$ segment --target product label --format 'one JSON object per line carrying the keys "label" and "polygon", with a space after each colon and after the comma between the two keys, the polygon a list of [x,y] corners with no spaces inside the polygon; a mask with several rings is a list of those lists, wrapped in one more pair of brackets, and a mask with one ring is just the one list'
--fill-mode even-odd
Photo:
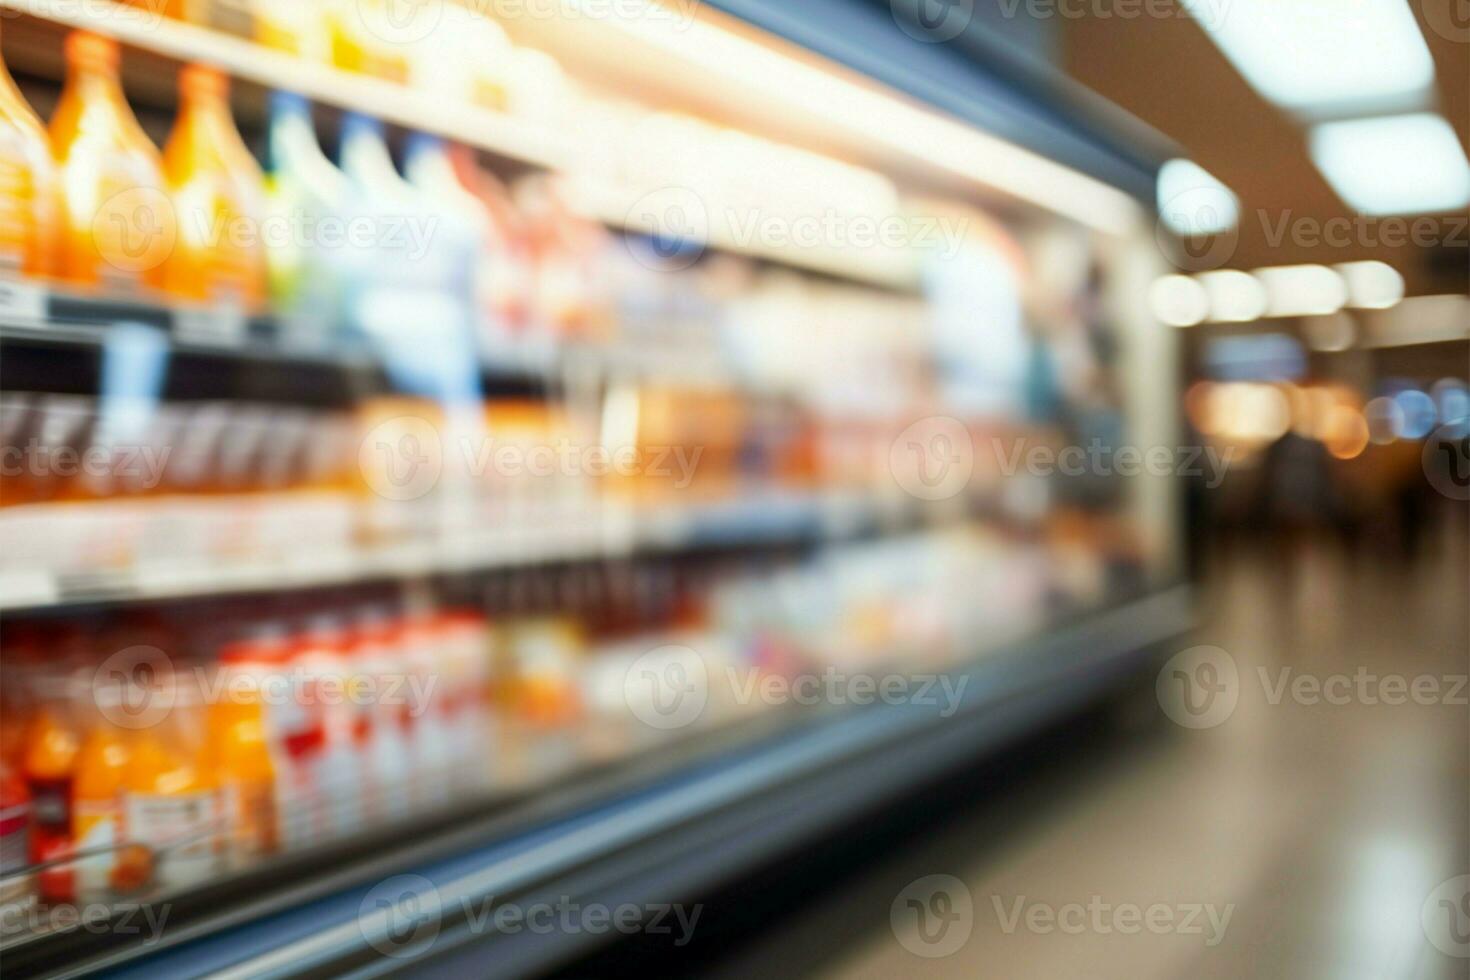
{"label": "product label", "polygon": [[81,901],[104,901],[110,894],[112,873],[116,860],[117,829],[120,818],[120,809],[114,801],[77,801],[74,808],[77,852],[98,851],[78,860],[75,866],[77,895]]}
{"label": "product label", "polygon": [[69,831],[71,822],[70,795],[71,784],[69,779],[49,780],[33,779],[28,782],[32,799],[32,818],[35,824],[43,827]]}
{"label": "product label", "polygon": [[29,164],[24,153],[24,147],[13,132],[0,131],[0,271],[17,272],[22,268],[28,244],[36,233],[35,218],[32,208],[35,191]]}
{"label": "product label", "polygon": [[123,156],[111,156],[106,167],[97,177],[97,210],[85,232],[90,233],[96,253],[95,273],[106,290],[123,295],[136,295],[147,277],[156,273],[174,252],[177,236],[174,206],[163,192],[150,186],[148,168],[135,159]]}
{"label": "product label", "polygon": [[298,849],[320,841],[328,834],[328,816],[321,788],[322,784],[321,763],[320,757],[314,754],[309,756],[288,757],[277,762],[277,786],[275,808],[279,839],[282,847],[288,850]]}
{"label": "product label", "polygon": [[171,795],[127,793],[124,804],[124,821],[128,841],[149,847],[153,854],[154,883],[163,889],[170,891],[200,884],[216,871],[219,828],[217,795],[211,791]]}
{"label": "product label", "polygon": [[275,846],[275,811],[271,788],[267,781],[238,781],[227,783],[221,790],[221,808],[228,826],[223,856],[225,865],[231,869],[237,870],[248,866],[273,850]]}

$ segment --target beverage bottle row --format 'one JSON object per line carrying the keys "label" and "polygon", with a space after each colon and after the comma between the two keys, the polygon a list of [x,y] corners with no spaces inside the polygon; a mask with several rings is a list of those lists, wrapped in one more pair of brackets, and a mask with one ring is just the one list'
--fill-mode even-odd
{"label": "beverage bottle row", "polygon": [[372,825],[443,806],[455,796],[486,785],[495,742],[490,718],[486,619],[473,611],[403,614],[390,606],[318,612],[297,623],[258,622],[204,661],[136,643],[100,660],[88,656],[76,630],[57,629],[11,635],[5,664],[3,748],[5,811],[20,822],[0,827],[26,835],[24,861],[6,839],[5,864],[40,864],[34,891],[45,902],[105,902],[122,895],[185,888],[269,856],[350,835]]}
{"label": "beverage bottle row", "polygon": [[604,230],[572,215],[549,177],[523,180],[518,204],[505,186],[478,165],[471,150],[420,134],[410,138],[402,173],[393,160],[382,124],[363,115],[346,114],[336,161],[322,151],[309,103],[290,92],[273,97],[267,138],[270,173],[264,173],[235,127],[229,103],[229,78],[212,68],[191,64],[179,72],[179,113],[161,153],[149,139],[126,101],[120,78],[118,45],[106,38],[76,31],[65,40],[66,80],[49,127],[43,124],[7,71],[0,65],[0,269],[111,297],[169,299],[248,314],[275,312],[290,322],[327,330],[345,329],[400,341],[403,334],[441,332],[457,343],[511,337],[533,325],[559,337],[584,333],[608,319],[598,295],[598,255],[608,240]]}

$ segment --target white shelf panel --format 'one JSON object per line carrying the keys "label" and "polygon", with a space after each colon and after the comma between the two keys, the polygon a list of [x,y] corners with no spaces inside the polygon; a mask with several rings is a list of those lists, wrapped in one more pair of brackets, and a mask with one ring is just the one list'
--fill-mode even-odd
{"label": "white shelf panel", "polygon": [[635,510],[610,504],[559,520],[494,533],[446,535],[434,541],[311,552],[273,560],[153,562],[83,573],[0,569],[0,611],[120,601],[148,601],[252,592],[283,591],[383,580],[405,580],[433,575],[532,567],[560,562],[620,558],[636,552],[675,552],[703,543],[774,543],[803,536],[844,536],[869,522],[891,522],[895,515],[894,501],[847,493],[801,494],[757,495],[726,503]]}

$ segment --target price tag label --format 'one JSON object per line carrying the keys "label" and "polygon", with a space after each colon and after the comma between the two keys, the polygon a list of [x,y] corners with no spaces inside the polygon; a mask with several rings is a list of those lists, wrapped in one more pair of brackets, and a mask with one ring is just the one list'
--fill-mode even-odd
{"label": "price tag label", "polygon": [[56,578],[48,571],[37,569],[0,570],[0,607],[11,609],[52,604],[60,599],[60,591]]}
{"label": "price tag label", "polygon": [[45,290],[32,284],[3,279],[0,279],[0,317],[11,322],[18,322],[33,325],[44,322],[46,318],[47,296]]}
{"label": "price tag label", "polygon": [[174,331],[177,338],[184,342],[232,348],[244,347],[249,335],[248,322],[243,312],[223,310],[188,310],[175,313]]}

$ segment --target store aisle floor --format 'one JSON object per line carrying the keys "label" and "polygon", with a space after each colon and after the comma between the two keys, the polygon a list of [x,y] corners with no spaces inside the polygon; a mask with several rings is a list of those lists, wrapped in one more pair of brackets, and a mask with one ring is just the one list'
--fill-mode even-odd
{"label": "store aisle floor", "polygon": [[[908,840],[751,939],[718,966],[721,977],[797,975],[880,980],[903,976],[1023,978],[1362,978],[1415,980],[1470,976],[1470,962],[1437,951],[1421,923],[1421,909],[1448,916],[1435,887],[1470,869],[1470,718],[1460,680],[1470,667],[1465,530],[1461,523],[1410,562],[1319,542],[1288,552],[1243,546],[1217,551],[1201,593],[1202,624],[1193,642],[1222,647],[1239,669],[1238,703],[1228,719],[1214,728],[1188,731],[1164,720],[1103,737],[1107,744],[1060,750],[1057,760],[960,816]],[[968,939],[926,946],[906,905],[910,883],[930,875],[955,875],[965,886],[939,901],[919,886],[933,936],[947,917]],[[1441,704],[1415,704],[1413,682],[1433,677]],[[1390,705],[1403,694],[1391,677],[1404,677],[1411,701]],[[941,952],[957,944],[951,955],[924,959],[911,950]],[[1148,916],[1152,905],[1156,932],[1130,916]],[[1448,929],[1468,924],[1459,910]],[[972,925],[961,914],[968,896]]]}

